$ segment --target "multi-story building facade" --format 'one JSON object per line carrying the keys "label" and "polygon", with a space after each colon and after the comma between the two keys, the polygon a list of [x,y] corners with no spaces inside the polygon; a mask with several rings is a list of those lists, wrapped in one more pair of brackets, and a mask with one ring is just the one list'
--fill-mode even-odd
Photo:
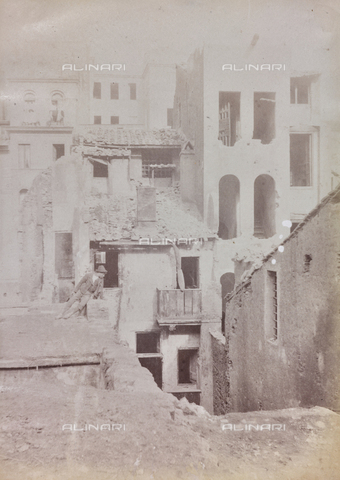
{"label": "multi-story building facade", "polygon": [[177,189],[184,173],[181,166],[190,158],[192,147],[183,136],[170,128],[175,81],[174,67],[149,65],[141,76],[126,75],[125,71],[99,72],[96,68],[77,73],[72,63],[58,78],[48,79],[35,78],[7,79],[7,115],[3,123],[4,130],[1,167],[3,175],[2,201],[1,288],[2,303],[12,306],[66,301],[76,282],[88,271],[101,264],[108,270],[104,285],[104,299],[91,308],[106,308],[109,320],[119,334],[139,356],[141,364],[149,368],[159,386],[179,397],[186,396],[212,411],[212,392],[210,350],[208,330],[220,326],[219,289],[213,278],[215,237],[200,219],[196,206],[182,203]]}
{"label": "multi-story building facade", "polygon": [[[244,268],[248,267],[273,245],[289,234],[289,225],[293,229],[327,192],[336,186],[339,173],[339,156],[337,150],[339,139],[337,116],[333,104],[340,99],[333,75],[334,63],[327,34],[312,55],[290,42],[268,44],[261,35],[247,36],[245,40],[232,41],[226,46],[206,46],[193,54],[185,68],[177,66],[177,80],[174,107],[174,127],[184,133],[193,146],[191,161],[187,163],[187,175],[192,182],[182,184],[182,198],[196,203],[210,228],[217,232],[220,239],[216,275],[220,277],[224,294],[232,287],[234,274],[239,281]],[[244,261],[234,266],[234,258]]]}

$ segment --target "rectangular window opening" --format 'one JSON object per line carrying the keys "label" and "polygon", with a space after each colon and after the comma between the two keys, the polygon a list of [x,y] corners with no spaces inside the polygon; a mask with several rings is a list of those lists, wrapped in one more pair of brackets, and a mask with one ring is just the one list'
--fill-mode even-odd
{"label": "rectangular window opening", "polygon": [[129,84],[130,90],[130,100],[136,100],[136,83],[131,83]]}
{"label": "rectangular window opening", "polygon": [[298,222],[292,222],[292,226],[290,228],[290,233],[291,233],[296,229],[299,224]]}
{"label": "rectangular window opening", "polygon": [[185,286],[186,289],[192,289],[199,288],[199,257],[181,257],[181,266],[184,278]]}
{"label": "rectangular window opening", "polygon": [[111,98],[112,99],[119,99],[119,84],[114,82],[110,84]]}
{"label": "rectangular window opening", "polygon": [[290,186],[311,186],[311,134],[290,134]]}
{"label": "rectangular window opening", "polygon": [[119,124],[119,116],[111,116],[111,124]]}
{"label": "rectangular window opening", "polygon": [[108,178],[108,164],[105,164],[95,161],[93,163],[93,177],[97,177]]}
{"label": "rectangular window opening", "polygon": [[278,338],[278,300],[277,277],[277,273],[274,271],[268,271],[267,292],[267,320],[268,318],[267,338],[272,341],[276,341]]}
{"label": "rectangular window opening", "polygon": [[269,92],[254,92],[254,126],[253,139],[260,139],[262,144],[269,144],[275,137],[275,93]]}
{"label": "rectangular window opening", "polygon": [[101,116],[94,116],[94,124],[101,124]]}
{"label": "rectangular window opening", "polygon": [[292,77],[290,80],[290,104],[310,104],[310,85],[311,83],[310,78],[305,76],[306,77]]}
{"label": "rectangular window opening", "polygon": [[218,137],[225,146],[232,146],[241,138],[240,125],[240,92],[223,92],[219,91],[219,135]]}
{"label": "rectangular window opening", "polygon": [[61,157],[65,155],[65,145],[63,144],[53,144],[53,160],[55,161],[59,159]]}
{"label": "rectangular window opening", "polygon": [[26,169],[30,168],[31,164],[31,145],[29,144],[20,144],[18,145],[19,155],[19,168]]}
{"label": "rectangular window opening", "polygon": [[101,83],[99,82],[94,82],[93,91],[93,98],[96,99],[101,99]]}
{"label": "rectangular window opening", "polygon": [[189,349],[178,349],[178,384],[197,384],[198,378],[198,348],[193,348]]}
{"label": "rectangular window opening", "polygon": [[146,149],[142,151],[142,176],[145,178],[152,178],[150,177],[158,178],[172,178],[173,168],[165,168],[167,167],[159,168],[152,167],[149,165],[172,165],[172,156],[171,151],[159,149],[149,150]]}
{"label": "rectangular window opening", "polygon": [[140,333],[136,333],[136,353],[160,353],[160,332],[142,332]]}

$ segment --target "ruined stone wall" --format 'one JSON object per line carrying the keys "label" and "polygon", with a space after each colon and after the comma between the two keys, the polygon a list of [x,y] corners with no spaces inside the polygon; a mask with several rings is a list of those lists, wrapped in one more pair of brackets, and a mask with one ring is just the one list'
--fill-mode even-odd
{"label": "ruined stone wall", "polygon": [[191,162],[192,175],[195,179],[196,190],[195,191],[195,202],[202,216],[204,215],[203,168],[204,128],[204,120],[203,115],[204,111],[203,102],[203,53],[197,50],[189,60],[187,70],[177,66],[176,77],[176,89],[174,103],[174,128],[181,131],[186,135],[187,139],[191,141],[194,146],[195,155]]}
{"label": "ruined stone wall", "polygon": [[222,415],[228,412],[229,406],[229,386],[228,343],[223,335],[217,332],[210,332],[211,338],[213,366],[213,413],[216,415]]}
{"label": "ruined stone wall", "polygon": [[[340,360],[339,295],[340,270],[339,265],[340,239],[340,226],[339,221],[340,207],[339,198],[323,206],[307,220],[305,224],[293,233],[283,245],[284,251],[276,251],[243,285],[226,305],[226,323],[229,340],[231,410],[243,411],[317,405],[339,410],[339,388],[340,382],[338,365]],[[278,327],[277,341],[272,339],[273,322],[270,286],[270,275],[267,271],[276,272],[277,277]]]}
{"label": "ruined stone wall", "polygon": [[54,276],[54,260],[51,254],[54,250],[53,246],[52,195],[52,179],[50,170],[46,170],[35,179],[31,188],[24,199],[22,211],[21,252],[20,256],[21,266],[21,290],[23,301],[45,300],[53,301],[54,293],[56,286]]}

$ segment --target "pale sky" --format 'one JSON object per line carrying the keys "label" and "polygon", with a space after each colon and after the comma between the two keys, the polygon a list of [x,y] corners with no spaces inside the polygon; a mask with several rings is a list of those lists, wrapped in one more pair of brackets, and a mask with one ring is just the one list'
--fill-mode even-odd
{"label": "pale sky", "polygon": [[42,63],[50,61],[61,52],[65,63],[75,61],[82,45],[86,45],[96,63],[111,63],[142,64],[145,55],[151,55],[156,59],[164,63],[183,63],[194,50],[205,42],[216,44],[226,42],[231,38],[238,38],[250,31],[258,33],[263,37],[272,38],[284,42],[287,37],[299,44],[307,44],[312,50],[314,44],[318,43],[321,32],[340,31],[340,0],[329,0],[322,2],[311,0],[132,0],[0,0],[0,50],[4,66],[9,62],[17,61],[18,65],[34,61]]}

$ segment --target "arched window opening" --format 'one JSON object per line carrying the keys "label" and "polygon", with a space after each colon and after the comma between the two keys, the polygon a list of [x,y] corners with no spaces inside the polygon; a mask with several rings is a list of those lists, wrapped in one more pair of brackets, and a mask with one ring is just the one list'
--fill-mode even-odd
{"label": "arched window opening", "polygon": [[50,118],[48,122],[47,123],[48,126],[63,126],[64,124],[64,112],[62,109],[63,100],[64,96],[63,96],[62,92],[52,92],[51,97],[52,110],[50,110]]}
{"label": "arched window opening", "polygon": [[225,240],[234,238],[238,236],[239,230],[238,221],[239,213],[240,183],[237,177],[233,175],[226,175],[219,181],[219,226],[218,235],[220,238]]}
{"label": "arched window opening", "polygon": [[19,193],[19,201],[21,206],[25,198],[27,193],[28,193],[28,190],[26,189],[21,189]]}
{"label": "arched window opening", "polygon": [[32,91],[27,91],[24,95],[24,100],[27,105],[31,105],[35,103],[36,99],[35,93]]}
{"label": "arched window opening", "polygon": [[264,174],[257,177],[254,184],[254,236],[258,238],[269,238],[276,233],[275,224],[275,181],[271,176]]}

